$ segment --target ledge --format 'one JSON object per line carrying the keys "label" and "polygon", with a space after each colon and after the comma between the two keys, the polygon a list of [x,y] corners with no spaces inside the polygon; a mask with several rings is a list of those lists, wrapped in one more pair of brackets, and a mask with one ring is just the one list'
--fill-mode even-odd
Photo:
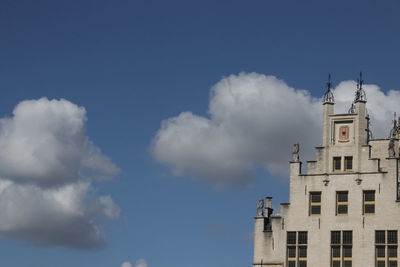
{"label": "ledge", "polygon": [[343,113],[341,114],[331,114],[330,117],[334,117],[345,116],[355,116],[359,114],[355,113],[350,113],[352,114],[347,113]]}
{"label": "ledge", "polygon": [[389,173],[386,171],[380,171],[376,172],[342,172],[328,173],[310,174],[301,174],[297,176],[327,176],[334,175],[356,175],[361,174],[359,175],[368,174],[382,174]]}
{"label": "ledge", "polygon": [[259,266],[274,265],[282,265],[282,267],[284,263],[282,262],[263,262],[259,263],[253,263],[253,266],[259,265]]}

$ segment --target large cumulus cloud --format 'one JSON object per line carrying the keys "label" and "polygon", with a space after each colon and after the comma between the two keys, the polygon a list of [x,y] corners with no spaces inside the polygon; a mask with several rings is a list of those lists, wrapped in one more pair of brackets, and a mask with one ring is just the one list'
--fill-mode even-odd
{"label": "large cumulus cloud", "polygon": [[118,169],[88,138],[85,131],[86,117],[86,110],[66,100],[50,100],[44,98],[37,100],[23,101],[16,106],[12,117],[0,119],[0,235],[11,237],[17,237],[38,244],[64,246],[79,248],[89,248],[103,245],[104,241],[100,222],[102,217],[112,219],[118,217],[119,209],[109,196],[96,196],[92,184],[93,179],[111,178],[118,173]]}
{"label": "large cumulus cloud", "polygon": [[[292,144],[300,141],[302,158],[308,160],[314,158],[314,147],[320,145],[321,139],[322,106],[320,96],[314,97],[306,90],[295,89],[275,77],[254,73],[242,73],[224,78],[211,88],[211,94],[209,108],[207,117],[198,116],[189,112],[183,112],[175,117],[164,120],[160,128],[152,141],[151,148],[152,154],[156,160],[166,165],[177,175],[194,177],[218,186],[231,185],[242,185],[248,183],[254,169],[259,166],[263,166],[271,173],[286,176],[288,172],[288,163]],[[368,109],[371,116],[373,129],[375,136],[385,136],[389,129],[393,111],[400,111],[399,105],[400,95],[399,91],[389,91],[386,95],[377,85],[364,85],[368,99]],[[337,102],[336,109],[340,112],[347,112],[353,99],[356,86],[355,81],[346,81],[339,84],[334,91]]]}

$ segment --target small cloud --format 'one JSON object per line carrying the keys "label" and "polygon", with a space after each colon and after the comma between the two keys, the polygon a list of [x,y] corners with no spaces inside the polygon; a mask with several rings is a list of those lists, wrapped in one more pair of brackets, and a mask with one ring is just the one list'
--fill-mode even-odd
{"label": "small cloud", "polygon": [[124,261],[121,265],[121,267],[133,267],[131,263],[127,261],[125,263]]}
{"label": "small cloud", "polygon": [[136,267],[146,267],[148,266],[146,261],[144,259],[140,259],[136,261],[135,266]]}

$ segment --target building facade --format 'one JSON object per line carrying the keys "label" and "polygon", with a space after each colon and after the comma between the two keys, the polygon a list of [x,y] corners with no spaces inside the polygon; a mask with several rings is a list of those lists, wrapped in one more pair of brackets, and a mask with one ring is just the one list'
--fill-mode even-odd
{"label": "building facade", "polygon": [[280,213],[273,213],[271,197],[259,200],[255,222],[253,267],[348,267],[352,266],[361,267],[393,267],[398,266],[398,233],[400,228],[399,161],[399,127],[395,119],[388,139],[372,139],[369,128],[369,117],[366,111],[366,97],[360,75],[356,90],[356,96],[347,114],[334,114],[334,100],[329,81],[327,85],[327,90],[323,98],[323,119],[322,146],[316,148],[316,161],[307,161],[306,173],[302,173],[302,163],[299,159],[299,145],[295,143],[290,164],[290,192],[289,203],[280,203]]}

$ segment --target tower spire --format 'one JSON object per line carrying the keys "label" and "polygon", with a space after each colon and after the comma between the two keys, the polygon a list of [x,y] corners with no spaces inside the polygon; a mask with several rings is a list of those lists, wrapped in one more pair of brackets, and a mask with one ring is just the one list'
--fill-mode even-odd
{"label": "tower spire", "polygon": [[327,89],[323,97],[323,104],[324,104],[328,103],[333,104],[335,103],[334,98],[334,96],[331,90],[332,83],[331,82],[331,74],[328,75],[328,80],[326,84],[326,89]]}
{"label": "tower spire", "polygon": [[348,112],[349,114],[353,114],[357,112],[356,111],[355,103],[360,102],[365,102],[367,101],[366,94],[363,88],[364,80],[363,82],[362,76],[362,72],[359,73],[359,77],[357,80],[357,89],[355,93],[355,98],[351,105],[351,106]]}
{"label": "tower spire", "polygon": [[354,103],[360,101],[366,102],[367,98],[366,99],[366,94],[362,86],[364,82],[362,78],[362,72],[360,72],[359,77],[357,80],[357,89],[355,97]]}

